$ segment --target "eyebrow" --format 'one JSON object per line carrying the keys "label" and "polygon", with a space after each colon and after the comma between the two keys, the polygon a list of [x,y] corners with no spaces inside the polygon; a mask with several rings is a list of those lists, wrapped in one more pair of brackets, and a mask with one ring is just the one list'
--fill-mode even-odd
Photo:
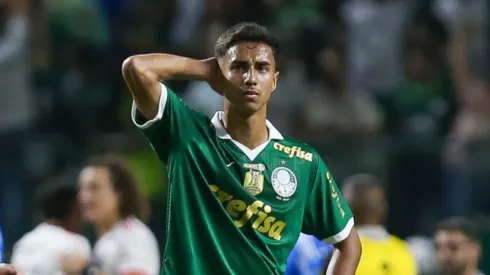
{"label": "eyebrow", "polygon": [[[243,65],[249,65],[249,62],[244,60],[235,60],[231,62],[234,64]],[[271,64],[270,62],[263,60],[259,61],[256,61],[255,64],[267,66],[270,66]]]}

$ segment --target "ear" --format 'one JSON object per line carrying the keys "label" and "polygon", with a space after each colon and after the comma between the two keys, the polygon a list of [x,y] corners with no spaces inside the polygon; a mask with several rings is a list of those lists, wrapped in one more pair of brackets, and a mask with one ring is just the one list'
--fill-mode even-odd
{"label": "ear", "polygon": [[272,92],[274,92],[276,90],[279,77],[280,72],[278,70],[276,73],[275,71],[272,87]]}

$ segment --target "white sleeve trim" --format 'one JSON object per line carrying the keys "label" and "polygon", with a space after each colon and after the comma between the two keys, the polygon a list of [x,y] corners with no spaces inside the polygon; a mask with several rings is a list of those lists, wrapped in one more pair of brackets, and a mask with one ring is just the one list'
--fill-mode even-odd
{"label": "white sleeve trim", "polygon": [[152,126],[153,124],[162,119],[166,104],[168,97],[168,91],[166,87],[163,83],[160,83],[161,89],[161,91],[159,101],[159,105],[157,114],[153,119],[149,120],[142,124],[138,124],[136,120],[137,108],[135,101],[133,99],[131,114],[132,120],[135,125],[140,129],[146,129]]}
{"label": "white sleeve trim", "polygon": [[346,239],[350,234],[354,226],[354,218],[350,218],[343,230],[335,235],[325,239],[322,241],[328,244],[335,244],[340,242]]}

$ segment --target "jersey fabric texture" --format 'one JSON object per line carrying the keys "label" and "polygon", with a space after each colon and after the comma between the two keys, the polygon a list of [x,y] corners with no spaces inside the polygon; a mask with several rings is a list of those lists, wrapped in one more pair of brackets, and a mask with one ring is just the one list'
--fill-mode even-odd
{"label": "jersey fabric texture", "polygon": [[334,246],[326,244],[318,239],[316,237],[304,234],[300,234],[299,238],[293,250],[289,255],[287,264],[286,275],[314,275],[319,274],[325,268],[328,263],[327,261],[334,252]]}
{"label": "jersey fabric texture", "polygon": [[382,227],[378,228],[360,228],[358,230],[361,240],[363,251],[356,275],[386,274],[387,275],[417,275],[417,270],[414,258],[410,252],[408,244],[399,238],[388,234]]}
{"label": "jersey fabric texture", "polygon": [[15,265],[19,266],[26,275],[34,274],[37,275],[60,275],[64,274],[59,267],[59,260],[61,256],[74,255],[83,256],[88,260],[91,256],[91,249],[88,240],[83,236],[69,232],[58,226],[52,225],[45,223],[41,223],[32,230],[23,236],[15,245],[13,250],[11,262]]}
{"label": "jersey fabric texture", "polygon": [[288,255],[293,248],[301,231],[333,244],[348,237],[354,224],[351,212],[341,195],[328,169],[315,150],[307,145],[282,136],[268,120],[269,140],[255,149],[250,149],[232,139],[223,125],[223,113],[219,112],[210,120],[204,115],[195,112],[182,102],[172,91],[162,84],[158,113],[154,119],[145,121],[133,103],[132,120],[142,131],[161,160],[167,165],[169,181],[167,231],[162,274],[284,274]]}
{"label": "jersey fabric texture", "polygon": [[131,272],[138,272],[149,275],[158,274],[160,270],[160,258],[157,241],[154,235],[146,225],[135,217],[129,217],[115,224],[112,228],[97,241],[94,247],[94,258],[89,270],[95,274],[99,272],[106,275],[112,275],[127,274]]}

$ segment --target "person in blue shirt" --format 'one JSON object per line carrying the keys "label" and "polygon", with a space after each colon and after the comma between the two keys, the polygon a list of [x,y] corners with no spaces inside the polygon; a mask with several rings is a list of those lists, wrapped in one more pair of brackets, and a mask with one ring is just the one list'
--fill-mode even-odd
{"label": "person in blue shirt", "polygon": [[287,266],[285,275],[314,275],[325,274],[328,263],[333,255],[334,249],[334,245],[329,245],[312,236],[301,233],[299,238],[293,250],[288,257]]}

